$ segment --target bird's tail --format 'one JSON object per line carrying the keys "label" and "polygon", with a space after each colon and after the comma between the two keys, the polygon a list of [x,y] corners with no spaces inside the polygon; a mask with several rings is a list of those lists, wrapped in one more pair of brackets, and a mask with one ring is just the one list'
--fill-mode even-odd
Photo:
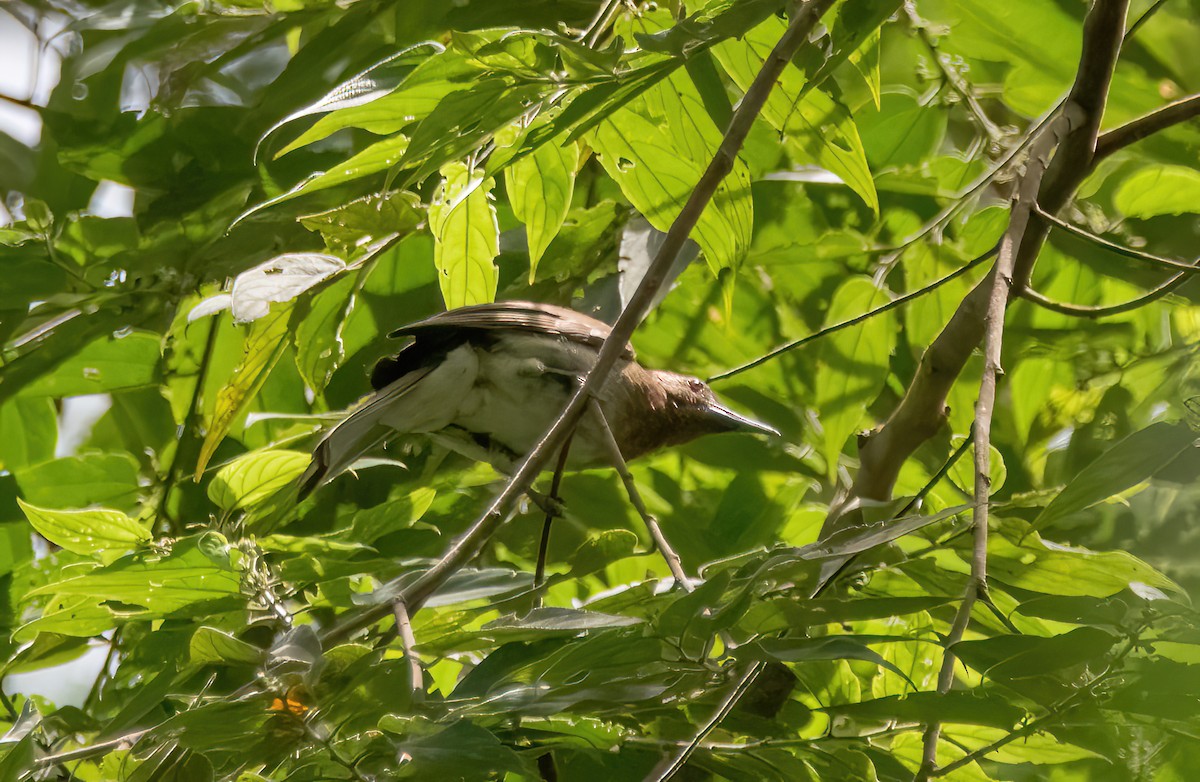
{"label": "bird's tail", "polygon": [[318,487],[331,480],[349,467],[361,456],[386,440],[388,431],[379,425],[378,412],[369,410],[369,406],[352,413],[328,432],[314,450],[311,462],[299,480],[299,499],[303,499]]}
{"label": "bird's tail", "polygon": [[428,370],[413,372],[370,396],[366,401],[326,433],[314,450],[311,462],[299,480],[298,499],[302,500],[314,490],[343,472],[363,455],[384,442],[394,430],[381,420],[390,413],[394,413],[394,404],[411,389],[416,382],[427,374]]}

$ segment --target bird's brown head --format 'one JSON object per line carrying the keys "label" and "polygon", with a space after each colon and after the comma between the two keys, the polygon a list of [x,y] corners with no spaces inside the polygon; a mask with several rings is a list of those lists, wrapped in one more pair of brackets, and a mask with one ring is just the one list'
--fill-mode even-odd
{"label": "bird's brown head", "polygon": [[628,459],[664,447],[683,444],[703,435],[737,431],[779,435],[774,428],[736,412],[724,405],[708,385],[698,378],[665,371],[647,371],[644,381],[645,397],[649,407],[626,423],[624,441],[632,447],[622,449]]}

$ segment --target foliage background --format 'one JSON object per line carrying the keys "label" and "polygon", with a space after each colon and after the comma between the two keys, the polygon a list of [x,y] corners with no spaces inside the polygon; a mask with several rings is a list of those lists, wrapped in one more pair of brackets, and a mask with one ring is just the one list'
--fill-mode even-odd
{"label": "foliage background", "polygon": [[[947,423],[902,466],[892,500],[869,504],[865,520],[887,522],[921,492],[920,517],[808,546],[859,470],[857,433],[885,422],[907,388],[921,355],[987,268],[981,263],[907,303],[713,384],[723,396],[784,432],[778,441],[719,436],[643,460],[633,470],[649,504],[701,587],[691,595],[665,588],[665,570],[609,470],[565,479],[566,518],[555,526],[545,607],[531,611],[529,587],[541,518],[522,512],[412,620],[422,679],[416,682],[390,618],[349,639],[328,637],[330,626],[395,592],[378,588],[435,560],[495,494],[502,478],[412,437],[296,507],[291,489],[321,423],[359,398],[390,329],[446,307],[496,298],[531,298],[616,315],[638,272],[714,153],[733,108],[787,23],[780,2],[713,0],[693,6],[572,2],[229,2],[19,0],[0,8],[62,54],[61,77],[42,105],[15,94],[4,99],[41,117],[36,145],[0,135],[0,185],[8,193],[0,243],[0,596],[4,676],[49,670],[101,648],[107,657],[90,693],[69,706],[5,688],[4,779],[643,779],[668,755],[695,742],[687,774],[735,779],[910,779],[920,766],[923,725],[942,722],[937,774],[949,779],[1184,780],[1200,763],[1200,631],[1188,595],[1197,589],[1197,460],[1190,423],[1200,311],[1188,283],[1105,317],[1076,317],[1019,300],[1011,304],[994,425],[989,604],[975,606],[951,693],[937,691],[945,638],[971,572],[969,457],[938,474],[970,432],[983,361],[975,354],[951,392]],[[643,363],[711,377],[930,284],[986,253],[1004,231],[1025,143],[1075,79],[1086,4],[1072,0],[843,2],[789,65],[697,230],[688,265],[633,338]],[[1114,243],[1192,262],[1200,223],[1199,129],[1194,120],[1170,126],[1099,161],[1059,216]],[[1200,7],[1195,1],[1135,2],[1102,123],[1113,129],[1198,90]],[[1040,252],[1031,287],[1052,300],[1101,308],[1143,296],[1168,274],[1058,230]],[[779,662],[792,674],[782,692],[751,692],[714,731],[701,730],[748,662]],[[77,448],[61,449],[64,400],[101,393],[107,409]],[[823,558],[881,542],[830,590],[809,601]],[[94,194],[113,182],[133,190],[129,215],[100,216]]]}

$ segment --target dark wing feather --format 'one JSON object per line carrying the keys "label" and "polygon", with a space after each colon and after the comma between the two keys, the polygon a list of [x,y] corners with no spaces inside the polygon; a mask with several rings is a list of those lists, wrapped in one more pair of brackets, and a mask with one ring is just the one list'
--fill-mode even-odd
{"label": "dark wing feather", "polygon": [[[601,321],[566,308],[547,304],[519,301],[509,301],[458,308],[394,330],[388,337],[409,336],[422,337],[427,335],[432,337],[450,330],[490,330],[505,329],[541,333],[560,337],[598,349],[611,332],[611,328]],[[635,355],[632,346],[626,343],[623,356],[633,361]]]}

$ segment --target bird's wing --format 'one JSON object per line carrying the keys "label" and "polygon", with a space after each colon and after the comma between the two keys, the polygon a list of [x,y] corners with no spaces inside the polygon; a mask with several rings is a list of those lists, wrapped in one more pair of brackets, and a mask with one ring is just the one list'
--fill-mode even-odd
{"label": "bird's wing", "polygon": [[[598,349],[611,333],[610,327],[601,321],[566,308],[547,304],[519,301],[509,301],[458,308],[397,329],[390,333],[390,337],[435,335],[456,329],[477,330],[515,330],[557,336]],[[631,360],[635,357],[632,346],[626,343],[623,356]]]}
{"label": "bird's wing", "polygon": [[463,396],[474,385],[478,369],[478,360],[470,346],[462,346],[449,352],[439,361],[412,370],[373,394],[330,430],[314,450],[313,458],[299,482],[301,498],[342,472],[361,456],[384,441],[395,432],[411,433],[436,431],[449,425],[453,420]]}

